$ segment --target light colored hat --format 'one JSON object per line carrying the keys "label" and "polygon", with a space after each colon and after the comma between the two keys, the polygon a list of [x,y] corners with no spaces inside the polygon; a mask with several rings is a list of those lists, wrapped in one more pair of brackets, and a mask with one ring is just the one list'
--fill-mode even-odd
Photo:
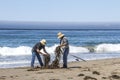
{"label": "light colored hat", "polygon": [[60,31],[57,35],[59,39],[63,37],[64,35],[64,33],[63,35]]}
{"label": "light colored hat", "polygon": [[42,45],[45,45],[47,43],[45,39],[43,39],[40,41]]}

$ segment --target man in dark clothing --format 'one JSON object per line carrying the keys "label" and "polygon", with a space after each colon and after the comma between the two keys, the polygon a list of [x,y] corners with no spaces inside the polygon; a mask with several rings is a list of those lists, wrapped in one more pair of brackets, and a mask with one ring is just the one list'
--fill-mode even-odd
{"label": "man in dark clothing", "polygon": [[61,48],[63,55],[63,68],[67,68],[67,57],[69,53],[69,43],[67,39],[64,35],[64,33],[63,35],[60,31],[57,35],[60,40],[60,45],[59,45]]}
{"label": "man in dark clothing", "polygon": [[[37,56],[37,58],[39,62],[39,63],[41,66],[42,68],[43,64],[43,63],[40,55],[38,54],[47,55],[49,53],[47,53],[45,48],[46,42],[45,38],[44,40],[43,38],[40,42],[36,43],[32,49],[32,55],[31,64],[31,68],[34,68],[35,57]],[[41,49],[43,49],[44,53],[41,52]]]}

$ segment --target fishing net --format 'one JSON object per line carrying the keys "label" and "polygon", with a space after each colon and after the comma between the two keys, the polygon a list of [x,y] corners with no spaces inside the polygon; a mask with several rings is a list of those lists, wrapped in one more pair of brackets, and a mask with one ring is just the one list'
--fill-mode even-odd
{"label": "fishing net", "polygon": [[58,46],[57,48],[56,46],[55,53],[55,58],[52,63],[51,66],[51,68],[60,68],[59,61],[60,63],[61,55],[62,52],[60,46]]}
{"label": "fishing net", "polygon": [[44,68],[49,68],[50,56],[50,54],[46,55],[43,57],[44,63]]}
{"label": "fishing net", "polygon": [[46,56],[44,56],[44,67],[47,68],[55,69],[56,68],[60,68],[60,62],[62,51],[60,47],[61,46],[57,46],[55,50],[55,58],[49,66],[50,59],[50,55]]}

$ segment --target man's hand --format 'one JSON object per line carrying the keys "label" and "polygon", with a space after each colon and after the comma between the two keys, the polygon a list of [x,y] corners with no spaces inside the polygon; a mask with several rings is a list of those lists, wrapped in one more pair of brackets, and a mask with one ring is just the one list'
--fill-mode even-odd
{"label": "man's hand", "polygon": [[44,56],[50,56],[48,55],[50,54],[46,53],[41,52],[38,48],[36,51],[40,54],[42,54]]}
{"label": "man's hand", "polygon": [[45,56],[48,56],[50,54],[46,53],[42,53],[44,57]]}
{"label": "man's hand", "polygon": [[58,45],[58,47],[62,47],[62,45]]}

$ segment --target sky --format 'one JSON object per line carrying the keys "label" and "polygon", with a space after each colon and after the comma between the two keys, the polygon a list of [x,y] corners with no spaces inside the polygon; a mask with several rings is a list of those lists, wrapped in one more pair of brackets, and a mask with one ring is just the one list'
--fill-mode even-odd
{"label": "sky", "polygon": [[0,21],[26,21],[43,22],[120,22],[120,0],[0,0]]}

